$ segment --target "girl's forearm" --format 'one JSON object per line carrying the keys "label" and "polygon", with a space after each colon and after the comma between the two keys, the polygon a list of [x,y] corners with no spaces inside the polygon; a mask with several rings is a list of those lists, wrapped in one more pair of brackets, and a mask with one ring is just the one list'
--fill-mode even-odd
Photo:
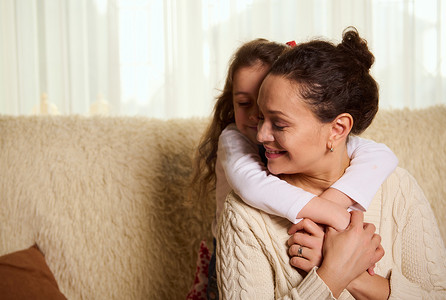
{"label": "girl's forearm", "polygon": [[337,230],[344,230],[348,225],[350,221],[350,215],[345,208],[333,202],[323,198],[319,197],[314,197],[297,215],[298,219],[302,218],[306,218],[310,219],[315,222],[320,224],[324,224],[334,228]]}
{"label": "girl's forearm", "polygon": [[346,209],[356,203],[349,197],[345,194],[337,189],[333,188],[330,188],[326,190],[319,196],[325,199],[329,200],[337,204]]}

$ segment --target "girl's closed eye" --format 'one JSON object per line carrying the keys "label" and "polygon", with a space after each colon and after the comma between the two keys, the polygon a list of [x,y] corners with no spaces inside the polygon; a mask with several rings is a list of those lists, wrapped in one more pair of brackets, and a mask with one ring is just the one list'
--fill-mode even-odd
{"label": "girl's closed eye", "polygon": [[247,101],[243,102],[238,102],[238,105],[244,107],[252,105],[251,104],[251,102],[250,101]]}
{"label": "girl's closed eye", "polygon": [[251,106],[253,102],[250,98],[246,97],[237,97],[239,98],[235,100],[236,104],[240,107],[247,107]]}

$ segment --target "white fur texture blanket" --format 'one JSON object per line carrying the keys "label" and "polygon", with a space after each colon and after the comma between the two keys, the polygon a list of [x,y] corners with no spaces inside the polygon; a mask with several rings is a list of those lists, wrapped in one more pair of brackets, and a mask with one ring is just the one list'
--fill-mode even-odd
{"label": "white fur texture blanket", "polygon": [[[200,240],[212,241],[210,227],[215,207],[213,195],[197,201],[191,208],[183,205],[186,198],[193,150],[208,121],[207,119],[192,119],[161,121],[152,119],[125,117],[93,118],[74,116],[44,117],[13,117],[1,116],[0,121],[0,255],[27,248],[36,243],[41,248],[62,292],[70,299],[184,299],[193,279],[197,251]],[[387,144],[400,159],[400,166],[407,168],[417,179],[433,206],[443,237],[446,238],[446,183],[446,107],[437,107],[416,111],[382,111],[364,136]]]}

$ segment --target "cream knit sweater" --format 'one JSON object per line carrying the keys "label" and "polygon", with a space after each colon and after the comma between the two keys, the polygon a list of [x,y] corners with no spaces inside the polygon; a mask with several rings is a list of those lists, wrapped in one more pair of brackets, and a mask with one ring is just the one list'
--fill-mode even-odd
{"label": "cream knit sweater", "polygon": [[[224,210],[220,221],[217,252],[217,267],[218,281],[221,299],[333,299],[331,292],[315,271],[316,267],[304,277],[297,270],[290,266],[286,242],[288,238],[287,230],[291,223],[285,219],[267,214],[246,205],[234,194],[230,194],[226,201]],[[433,213],[422,191],[412,176],[405,169],[397,168],[378,191],[365,215],[365,221],[375,224],[377,231],[382,236],[382,244],[385,250],[385,255],[378,263],[375,269],[376,273],[390,279],[391,292],[390,299],[446,299],[446,251]],[[350,293],[345,290],[338,299],[353,299]]]}

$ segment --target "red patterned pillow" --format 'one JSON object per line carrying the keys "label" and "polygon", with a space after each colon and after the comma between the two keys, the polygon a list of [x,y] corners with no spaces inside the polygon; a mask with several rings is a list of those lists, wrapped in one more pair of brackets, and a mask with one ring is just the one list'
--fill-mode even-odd
{"label": "red patterned pillow", "polygon": [[209,263],[211,256],[211,254],[204,240],[201,240],[200,247],[198,252],[197,263],[196,271],[193,285],[186,297],[187,300],[206,300],[206,290],[208,282],[208,271]]}
{"label": "red patterned pillow", "polygon": [[36,244],[28,249],[11,253],[0,257],[0,298],[4,300],[9,299],[19,300],[22,299],[67,299],[60,291],[53,275],[46,263],[43,255]]}

